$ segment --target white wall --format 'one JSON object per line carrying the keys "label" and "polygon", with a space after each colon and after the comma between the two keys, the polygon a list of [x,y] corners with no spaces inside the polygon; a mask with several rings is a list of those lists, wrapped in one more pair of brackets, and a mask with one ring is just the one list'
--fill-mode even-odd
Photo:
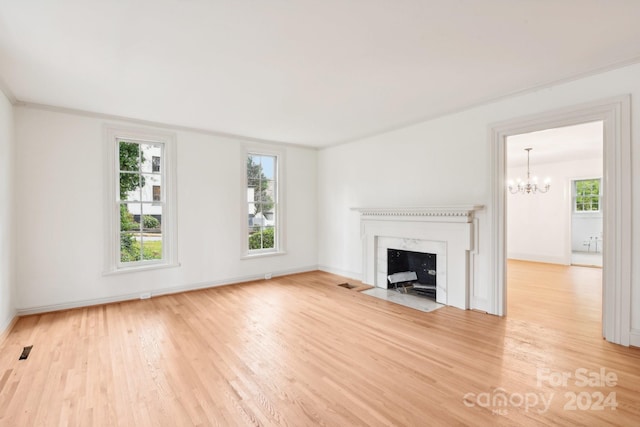
{"label": "white wall", "polygon": [[[323,150],[319,154],[319,264],[326,270],[347,273],[356,278],[361,275],[361,250],[358,214],[349,209],[355,206],[386,206],[460,204],[482,204],[487,207],[480,215],[480,241],[475,274],[476,286],[471,295],[471,307],[483,310],[488,310],[491,282],[490,251],[493,237],[489,226],[490,220],[497,213],[491,212],[490,127],[495,123],[630,93],[632,97],[632,168],[635,182],[640,176],[640,106],[640,63],[627,67],[495,102],[383,134]],[[632,320],[634,328],[640,330],[640,263],[635,263],[632,272]],[[640,253],[640,216],[636,214],[633,218],[633,253]],[[640,206],[640,186],[634,186],[633,210],[637,213]]]}
{"label": "white wall", "polygon": [[13,106],[0,90],[0,334],[5,331],[15,315],[15,297],[13,283],[12,252],[12,225],[13,193],[13,150],[14,145],[13,122]]}
{"label": "white wall", "polygon": [[572,241],[571,246],[573,251],[598,253],[602,253],[603,223],[603,216],[602,212],[584,213],[576,213],[574,212],[572,216],[572,232],[571,237]]}
{"label": "white wall", "polygon": [[[551,189],[546,194],[507,194],[507,254],[508,258],[569,265],[571,263],[572,195],[571,183],[572,179],[588,177],[602,177],[603,159],[582,159],[548,163],[533,163],[530,169],[542,179],[549,177],[551,181]],[[506,169],[508,178],[526,177],[526,166]]]}
{"label": "white wall", "polygon": [[178,256],[181,267],[103,276],[104,227],[104,154],[103,127],[105,120],[101,118],[20,106],[15,108],[16,170],[15,190],[17,207],[15,229],[20,230],[16,240],[16,259],[17,307],[20,313],[135,297],[144,291],[156,294],[188,288],[233,282],[264,275],[315,269],[317,262],[316,214],[317,210],[316,183],[317,151],[289,146],[284,148],[286,156],[286,255],[241,261],[241,221],[247,221],[241,214],[246,191],[241,189],[242,149],[243,140],[181,130],[177,131]]}

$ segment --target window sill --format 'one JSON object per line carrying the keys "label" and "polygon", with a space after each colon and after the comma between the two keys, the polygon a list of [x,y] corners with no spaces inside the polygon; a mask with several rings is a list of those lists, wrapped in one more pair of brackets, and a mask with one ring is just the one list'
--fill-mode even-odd
{"label": "window sill", "polygon": [[102,276],[118,275],[120,274],[133,273],[154,270],[160,269],[173,268],[181,267],[181,263],[159,263],[157,264],[150,264],[128,267],[124,267],[116,269],[104,271]]}
{"label": "window sill", "polygon": [[286,251],[274,251],[272,252],[268,252],[248,253],[243,255],[240,259],[242,260],[255,259],[259,258],[277,256],[286,255]]}
{"label": "window sill", "polygon": [[604,212],[600,211],[573,211],[573,215],[577,216],[592,217],[602,216]]}

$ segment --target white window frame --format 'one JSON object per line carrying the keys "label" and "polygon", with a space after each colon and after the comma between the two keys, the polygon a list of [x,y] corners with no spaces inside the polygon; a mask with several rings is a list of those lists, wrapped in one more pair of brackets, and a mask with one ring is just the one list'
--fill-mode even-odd
{"label": "white window frame", "polygon": [[[176,134],[148,129],[134,128],[108,124],[104,128],[105,154],[106,161],[105,182],[105,205],[106,209],[104,274],[110,274],[171,267],[178,267],[177,248],[176,163]],[[163,145],[161,164],[160,169],[163,175],[161,190],[164,201],[162,219],[163,258],[159,260],[144,260],[124,263],[120,262],[120,212],[119,189],[119,144],[121,140],[140,143],[148,143],[159,144]]]}
{"label": "white window frame", "polygon": [[[258,257],[281,255],[285,254],[285,187],[284,183],[285,175],[285,153],[283,149],[277,147],[267,146],[252,146],[246,145],[242,151],[242,164],[241,191],[242,211],[241,215],[242,219],[241,224],[241,259],[250,259]],[[276,158],[276,169],[275,173],[276,181],[276,208],[275,223],[274,248],[251,250],[249,248],[248,236],[249,230],[248,218],[249,214],[249,205],[247,201],[247,189],[248,185],[247,176],[247,159],[249,155],[254,155],[271,156]]]}

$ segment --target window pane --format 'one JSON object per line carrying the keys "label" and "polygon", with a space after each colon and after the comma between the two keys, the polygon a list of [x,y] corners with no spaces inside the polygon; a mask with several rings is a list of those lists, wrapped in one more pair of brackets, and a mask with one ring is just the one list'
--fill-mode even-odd
{"label": "window pane", "polygon": [[[162,150],[160,146],[151,144],[140,144],[141,160],[141,166],[140,170],[144,173],[160,172],[159,167],[161,160],[161,154]],[[154,160],[158,166],[158,170],[154,171]]]}
{"label": "window pane", "polygon": [[272,203],[276,200],[275,193],[275,181],[266,181],[261,184],[260,199],[260,201],[268,203]]}
{"label": "window pane", "polygon": [[249,243],[249,249],[251,250],[262,249],[262,238],[261,227],[257,226],[250,226],[249,229],[249,237],[248,235]]}
{"label": "window pane", "polygon": [[120,232],[134,231],[140,231],[140,224],[136,220],[136,214],[139,215],[141,208],[140,204],[136,203],[129,203],[125,204],[120,204]]}
{"label": "window pane", "polygon": [[249,155],[247,159],[247,178],[251,180],[252,179],[260,179],[260,160],[259,156],[253,156]]}
{"label": "window pane", "polygon": [[120,175],[119,185],[120,191],[120,200],[140,201],[140,186],[142,178],[138,173],[133,173],[121,172]]}
{"label": "window pane", "polygon": [[161,175],[145,174],[141,175],[141,182],[142,186],[140,194],[142,201],[147,201],[149,202],[154,201],[153,196],[153,186],[161,186]]}
{"label": "window pane", "polygon": [[268,180],[275,180],[275,168],[276,158],[271,156],[261,156],[261,167],[264,177]]}
{"label": "window pane", "polygon": [[153,194],[153,201],[161,201],[162,197],[161,192],[161,186],[157,185],[154,185],[152,190]]}
{"label": "window pane", "polygon": [[261,187],[261,183],[260,180],[253,179],[249,179],[247,184],[248,188],[248,192],[247,194],[248,196],[247,201],[249,202],[258,201]]}
{"label": "window pane", "polygon": [[140,162],[139,161],[139,144],[131,142],[119,141],[119,167],[121,171],[138,171]]}
{"label": "window pane", "polygon": [[142,249],[143,259],[147,260],[162,259],[162,206],[151,204],[142,204],[143,213],[141,223],[143,228],[142,239]]}
{"label": "window pane", "polygon": [[140,233],[121,233],[120,238],[120,262],[127,262],[140,261],[141,259],[140,243],[142,238]]}
{"label": "window pane", "polygon": [[275,228],[273,227],[267,227],[262,230],[263,236],[262,235],[263,247],[265,249],[273,249],[275,246],[275,237],[274,239]]}
{"label": "window pane", "polygon": [[148,204],[142,204],[143,213],[142,218],[142,228],[144,233],[153,233],[157,235],[154,237],[161,237],[162,211],[162,206],[158,205]]}

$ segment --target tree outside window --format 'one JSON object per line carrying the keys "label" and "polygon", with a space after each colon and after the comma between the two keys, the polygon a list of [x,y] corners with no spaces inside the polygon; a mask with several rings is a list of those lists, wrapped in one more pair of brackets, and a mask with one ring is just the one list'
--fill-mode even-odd
{"label": "tree outside window", "polygon": [[574,181],[574,206],[575,212],[596,212],[600,211],[601,193],[601,179],[587,179],[585,180],[578,180]]}
{"label": "tree outside window", "polygon": [[247,195],[249,228],[248,247],[249,251],[262,250],[272,250],[277,248],[277,235],[276,231],[277,221],[277,157],[273,156],[250,153],[247,157]]}
{"label": "tree outside window", "polygon": [[162,144],[157,143],[144,143],[119,140],[119,203],[120,225],[120,244],[119,259],[121,263],[128,263],[151,260],[163,260],[163,245],[161,220],[163,208],[162,194],[160,190],[161,183],[163,178],[159,168],[162,150]]}

